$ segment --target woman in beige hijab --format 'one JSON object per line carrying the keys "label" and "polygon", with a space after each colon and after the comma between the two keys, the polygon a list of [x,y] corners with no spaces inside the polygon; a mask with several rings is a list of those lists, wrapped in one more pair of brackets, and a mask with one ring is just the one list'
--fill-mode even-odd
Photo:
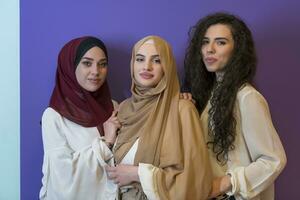
{"label": "woman in beige hijab", "polygon": [[148,36],[136,43],[133,49],[131,62],[132,92],[132,96],[124,101],[120,106],[118,116],[122,126],[118,134],[117,142],[114,147],[114,154],[116,163],[116,167],[106,167],[110,179],[120,186],[120,199],[149,199],[194,200],[207,199],[211,188],[211,174],[206,147],[203,137],[198,114],[196,109],[190,101],[179,99],[179,83],[177,75],[175,60],[171,49],[168,43],[159,37],[155,36]]}

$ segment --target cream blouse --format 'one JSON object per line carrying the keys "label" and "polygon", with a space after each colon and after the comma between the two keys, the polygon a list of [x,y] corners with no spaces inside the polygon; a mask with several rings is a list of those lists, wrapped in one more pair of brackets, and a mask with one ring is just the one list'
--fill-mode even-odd
{"label": "cream blouse", "polygon": [[105,143],[101,139],[98,131],[96,127],[87,128],[70,121],[63,117],[52,108],[47,108],[44,112],[42,119],[42,128],[44,152],[42,187],[40,191],[40,199],[45,200],[81,200],[85,199],[90,200],[114,200],[116,197],[117,186],[112,181],[108,180],[104,166],[108,165],[112,166],[114,163],[112,153]]}
{"label": "cream blouse", "polygon": [[[112,152],[102,140],[96,127],[87,128],[77,124],[63,117],[53,109],[49,107],[44,111],[42,119],[42,128],[44,151],[44,158],[42,170],[43,174],[42,185],[39,196],[41,200],[116,200],[117,186],[112,181],[108,179],[104,166],[107,165],[114,166],[114,161]],[[143,188],[151,199],[156,199],[157,195],[153,186],[153,168],[146,164],[140,164],[138,172]],[[137,148],[138,140],[123,160],[122,164],[133,164],[134,156]]]}
{"label": "cream blouse", "polygon": [[[286,165],[286,155],[278,135],[272,123],[271,117],[267,103],[263,96],[250,85],[248,84],[238,92],[235,108],[236,118],[236,136],[234,144],[235,148],[233,151],[229,151],[228,162],[223,166],[218,163],[215,156],[210,147],[209,155],[214,177],[219,177],[230,173],[231,177],[232,190],[227,193],[229,195],[234,195],[237,200],[247,199],[258,200],[274,200],[274,181]],[[201,116],[202,125],[206,141],[210,141],[208,133],[208,112],[210,105],[207,105]]]}

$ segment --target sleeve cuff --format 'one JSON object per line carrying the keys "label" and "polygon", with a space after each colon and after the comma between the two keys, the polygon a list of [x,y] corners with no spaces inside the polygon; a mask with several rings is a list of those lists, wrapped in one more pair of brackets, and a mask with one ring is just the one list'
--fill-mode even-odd
{"label": "sleeve cuff", "polygon": [[140,163],[139,164],[138,171],[138,175],[144,192],[149,200],[159,200],[159,198],[157,190],[156,183],[154,179],[154,175],[157,171],[159,169],[150,164]]}
{"label": "sleeve cuff", "polygon": [[227,192],[225,193],[229,196],[234,196],[237,192],[237,182],[233,172],[231,170],[227,172],[226,171],[226,175],[229,175],[230,176],[231,186],[232,184],[231,190],[230,190]]}
{"label": "sleeve cuff", "polygon": [[101,166],[110,165],[114,165],[113,154],[111,150],[110,150],[102,139],[103,138],[97,138],[92,144],[92,148],[95,153],[96,156],[101,165]]}

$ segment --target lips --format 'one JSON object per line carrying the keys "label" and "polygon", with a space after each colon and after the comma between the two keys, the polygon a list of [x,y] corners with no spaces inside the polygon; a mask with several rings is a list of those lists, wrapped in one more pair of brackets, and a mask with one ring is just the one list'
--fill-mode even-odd
{"label": "lips", "polygon": [[154,77],[152,76],[155,76],[150,73],[146,72],[139,73],[139,75],[144,79],[150,79]]}
{"label": "lips", "polygon": [[216,62],[217,60],[217,59],[212,57],[208,57],[204,59],[205,63],[210,64],[212,64]]}
{"label": "lips", "polygon": [[94,84],[98,84],[99,83],[101,79],[97,78],[89,78],[88,81]]}

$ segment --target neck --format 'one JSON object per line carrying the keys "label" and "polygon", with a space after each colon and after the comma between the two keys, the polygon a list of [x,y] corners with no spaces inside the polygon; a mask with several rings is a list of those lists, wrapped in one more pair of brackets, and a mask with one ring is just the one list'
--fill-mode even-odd
{"label": "neck", "polygon": [[219,82],[221,82],[223,79],[224,75],[224,71],[220,71],[215,73],[216,77],[216,81]]}

